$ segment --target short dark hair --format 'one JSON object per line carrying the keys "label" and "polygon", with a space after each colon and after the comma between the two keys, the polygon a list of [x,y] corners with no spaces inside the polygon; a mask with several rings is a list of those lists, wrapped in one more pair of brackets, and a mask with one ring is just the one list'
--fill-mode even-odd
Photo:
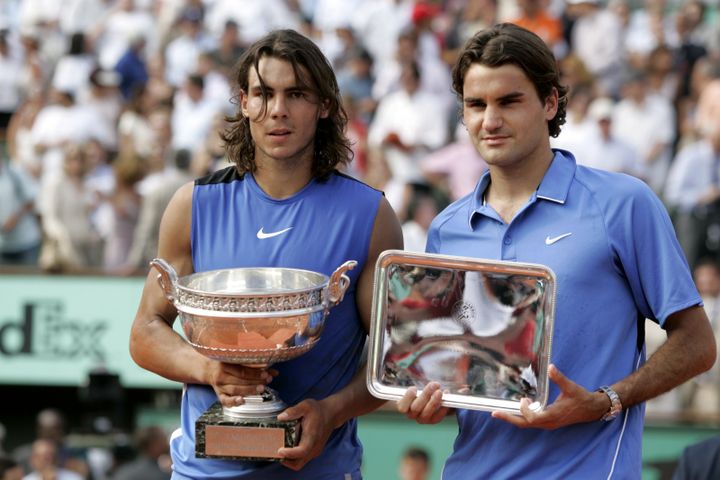
{"label": "short dark hair", "polygon": [[568,87],[560,85],[560,72],[555,57],[543,40],[535,34],[521,27],[508,23],[504,23],[480,31],[467,41],[459,55],[452,72],[453,88],[462,103],[464,78],[471,65],[477,63],[493,68],[509,64],[519,67],[533,84],[540,99],[544,102],[551,94],[554,88],[558,93],[558,108],[555,117],[548,122],[549,134],[556,138],[559,134],[561,125],[565,124]]}
{"label": "short dark hair", "polygon": [[[258,73],[261,89],[265,92],[266,86],[259,74],[259,62],[262,57],[271,57],[289,62],[292,66],[297,80],[304,87],[314,92],[328,112],[328,117],[319,119],[315,136],[312,175],[319,179],[326,179],[338,165],[349,163],[353,156],[350,142],[344,133],[348,118],[343,106],[336,78],[331,64],[312,40],[295,31],[287,29],[273,31],[253,44],[240,58],[235,76],[236,88],[243,92],[248,92],[249,74],[253,67]],[[236,164],[240,174],[256,171],[255,145],[250,133],[250,119],[242,116],[238,91],[235,99],[238,104],[238,110],[234,116],[227,118],[229,126],[221,135],[225,145],[228,159]]]}
{"label": "short dark hair", "polygon": [[430,456],[426,449],[419,447],[410,447],[405,450],[402,457],[414,460],[419,460],[429,464],[430,460]]}

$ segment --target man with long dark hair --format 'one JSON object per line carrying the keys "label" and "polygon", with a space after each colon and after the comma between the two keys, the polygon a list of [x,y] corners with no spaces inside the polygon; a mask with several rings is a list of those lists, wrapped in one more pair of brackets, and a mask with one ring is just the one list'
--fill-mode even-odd
{"label": "man with long dark hair", "polygon": [[[444,468],[444,479],[529,478],[641,478],[641,449],[644,409],[643,402],[673,388],[714,365],[715,351],[713,333],[664,206],[646,185],[634,177],[577,166],[572,152],[550,149],[549,137],[558,135],[565,118],[566,89],[560,85],[556,61],[548,47],[537,35],[508,23],[478,32],[463,48],[453,72],[453,86],[462,103],[463,119],[473,143],[490,168],[481,178],[474,192],[451,205],[436,218],[429,231],[427,249],[431,252],[548,265],[557,276],[557,298],[549,376],[552,383],[546,408],[522,398],[519,415],[458,410],[460,430],[453,451]],[[412,388],[398,404],[399,410],[420,423],[436,423],[445,416],[440,385],[434,383],[417,395]],[[668,332],[667,342],[645,363],[643,322],[646,317],[658,322]]]}
{"label": "man with long dark hair", "polygon": [[[322,336],[314,348],[296,359],[275,365],[276,376],[267,371],[216,362],[198,353],[170,328],[177,312],[165,299],[153,272],[148,277],[131,336],[131,355],[141,367],[185,384],[182,403],[182,428],[172,436],[173,479],[210,479],[360,478],[362,449],[358,441],[354,417],[373,410],[381,403],[368,395],[359,362],[369,324],[374,264],[381,250],[403,247],[398,220],[382,193],[337,171],[351,159],[351,149],[343,131],[347,121],[331,66],[314,43],[294,31],[284,30],[269,34],[252,45],[240,58],[237,79],[239,109],[223,135],[229,159],[236,164],[182,187],[170,203],[162,220],[158,255],[171,263],[179,275],[231,267],[294,267],[328,274],[348,259],[358,260],[358,268],[349,272],[351,285],[343,301],[331,311]],[[302,434],[299,446],[279,451],[283,463],[264,463],[195,458],[194,422],[217,398],[226,407],[242,404],[243,396],[257,394],[268,382],[291,407],[279,416],[279,421],[301,419]]]}

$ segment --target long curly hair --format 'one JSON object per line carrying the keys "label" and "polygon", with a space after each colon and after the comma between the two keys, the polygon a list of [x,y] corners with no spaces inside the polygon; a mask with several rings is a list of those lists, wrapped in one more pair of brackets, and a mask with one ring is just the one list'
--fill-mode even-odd
{"label": "long curly hair", "polygon": [[[255,145],[250,130],[250,119],[242,115],[240,100],[240,92],[248,93],[249,75],[252,68],[257,72],[261,88],[265,98],[266,86],[259,74],[259,62],[262,57],[270,57],[286,61],[291,64],[298,82],[301,86],[314,92],[328,113],[327,117],[319,119],[314,140],[314,157],[312,167],[312,176],[321,180],[325,179],[340,165],[349,163],[353,157],[350,140],[344,135],[348,119],[343,107],[339,90],[332,66],[320,50],[310,39],[295,31],[287,29],[273,31],[253,44],[239,59],[235,74],[236,90],[233,99],[238,106],[235,115],[227,118],[228,126],[220,136],[224,142],[228,159],[236,165],[240,174],[255,172],[257,166],[255,162]],[[267,100],[265,100],[263,115],[267,115]]]}
{"label": "long curly hair", "polygon": [[555,117],[548,122],[549,134],[554,137],[558,136],[566,119],[566,109],[568,98],[568,88],[560,84],[558,64],[553,54],[541,38],[525,29],[510,23],[503,23],[479,32],[467,41],[456,62],[452,72],[453,88],[462,104],[464,78],[471,65],[476,63],[493,68],[508,64],[514,65],[520,68],[533,84],[540,99],[544,102],[551,94],[554,88],[558,93],[558,108]]}

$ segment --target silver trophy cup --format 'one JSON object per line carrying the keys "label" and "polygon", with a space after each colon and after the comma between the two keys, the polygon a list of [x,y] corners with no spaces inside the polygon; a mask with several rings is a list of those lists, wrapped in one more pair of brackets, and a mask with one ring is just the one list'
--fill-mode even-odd
{"label": "silver trophy cup", "polygon": [[[346,273],[357,265],[357,261],[348,261],[338,267],[330,277],[317,272],[287,268],[241,268],[216,270],[179,277],[171,265],[163,259],[154,259],[150,264],[159,271],[158,281],[168,299],[177,310],[186,339],[199,352],[216,361],[266,369],[275,363],[292,359],[308,351],[319,341],[329,310],[341,301],[351,282]],[[267,388],[263,394],[244,397],[244,405],[223,408],[218,401],[196,421],[196,457],[263,460],[277,460],[278,448],[295,446],[299,441],[300,429],[298,421],[281,422],[275,417],[287,407],[274,390]]]}

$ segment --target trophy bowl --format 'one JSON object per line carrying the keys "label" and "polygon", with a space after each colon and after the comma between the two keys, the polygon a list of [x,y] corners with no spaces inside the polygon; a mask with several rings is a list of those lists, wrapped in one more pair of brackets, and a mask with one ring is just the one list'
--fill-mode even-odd
{"label": "trophy bowl", "polygon": [[[275,363],[292,359],[309,351],[319,341],[329,310],[341,301],[351,282],[346,273],[357,265],[357,261],[350,260],[341,265],[329,277],[321,273],[300,269],[267,267],[223,269],[197,273],[179,277],[173,267],[163,259],[156,258],[150,264],[159,271],[158,281],[167,299],[177,310],[186,340],[196,351],[216,361],[258,368],[266,368]],[[217,403],[201,417],[196,425],[196,434],[204,442],[196,441],[196,455],[200,457],[233,458],[272,460],[276,446],[269,447],[266,452],[258,452],[257,445],[252,445],[252,454],[246,454],[247,447],[232,448],[226,446],[228,437],[239,438],[237,424],[252,425],[252,428],[285,429],[284,446],[292,446],[299,438],[299,431],[290,431],[294,425],[277,427],[280,423],[274,417],[286,407],[275,391],[267,387],[263,394],[246,396],[242,405],[224,408]],[[217,430],[208,429],[210,424],[228,427],[236,425],[236,431],[231,434],[226,430],[216,442],[209,439]],[[215,443],[215,447],[206,448],[206,444]]]}

